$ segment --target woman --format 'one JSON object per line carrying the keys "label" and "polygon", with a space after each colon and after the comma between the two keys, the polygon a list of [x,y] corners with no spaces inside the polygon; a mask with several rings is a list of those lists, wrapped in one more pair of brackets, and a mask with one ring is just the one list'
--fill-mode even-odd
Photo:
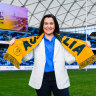
{"label": "woman", "polygon": [[[55,16],[51,14],[47,14],[49,15],[46,15],[42,18],[41,23],[39,29],[39,34],[40,36],[43,32],[45,33],[44,37],[40,43],[35,49],[30,52],[21,60],[26,61],[27,61],[31,59],[34,55],[34,66],[32,70],[32,73],[30,78],[29,85],[34,88],[35,88],[38,96],[51,96],[51,91],[53,92],[54,96],[69,96],[69,93],[68,88],[70,85],[69,79],[65,65],[65,61],[66,62],[69,64],[75,62],[75,57],[66,50],[62,45],[56,38],[54,34],[57,33],[59,33],[59,26]],[[90,46],[90,42],[86,41],[86,44],[89,48]],[[12,44],[15,42],[15,39],[14,39],[9,43]]]}

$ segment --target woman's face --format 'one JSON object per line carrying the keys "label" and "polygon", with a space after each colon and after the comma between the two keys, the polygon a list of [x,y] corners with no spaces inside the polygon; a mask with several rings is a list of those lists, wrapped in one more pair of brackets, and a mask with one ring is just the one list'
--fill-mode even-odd
{"label": "woman's face", "polygon": [[53,33],[55,29],[55,23],[53,19],[54,18],[48,17],[47,16],[44,20],[43,30],[45,34],[49,35],[53,34]]}

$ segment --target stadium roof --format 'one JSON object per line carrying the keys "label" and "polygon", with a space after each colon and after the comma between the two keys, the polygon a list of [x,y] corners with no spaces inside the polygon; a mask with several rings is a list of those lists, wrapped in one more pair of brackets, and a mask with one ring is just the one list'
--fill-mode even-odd
{"label": "stadium roof", "polygon": [[[23,7],[28,8],[28,21],[29,27],[34,27],[38,28],[41,20],[42,18],[45,14],[49,14],[50,13],[55,15],[59,23],[60,28],[66,28],[81,27],[86,25],[86,0],[0,0],[1,3],[6,3],[12,5],[20,6]],[[87,11],[88,17],[87,21],[88,20],[87,24],[88,26],[91,25],[95,25],[96,23],[96,0],[88,0],[88,4]]]}

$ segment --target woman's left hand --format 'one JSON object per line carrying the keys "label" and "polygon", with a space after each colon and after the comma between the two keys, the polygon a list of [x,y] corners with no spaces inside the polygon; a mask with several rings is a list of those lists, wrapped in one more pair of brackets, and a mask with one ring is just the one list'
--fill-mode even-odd
{"label": "woman's left hand", "polygon": [[91,47],[91,45],[90,41],[87,41],[86,39],[85,43],[87,47]]}

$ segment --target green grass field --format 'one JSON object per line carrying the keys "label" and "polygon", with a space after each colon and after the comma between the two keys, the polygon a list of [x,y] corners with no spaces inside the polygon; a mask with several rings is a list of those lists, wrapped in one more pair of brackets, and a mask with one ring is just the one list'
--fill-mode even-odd
{"label": "green grass field", "polygon": [[[29,86],[28,85],[29,80],[31,72],[32,71],[0,71],[0,96],[37,96],[34,89]],[[92,70],[86,70],[88,71],[82,70],[68,70],[69,78],[70,78],[71,86],[69,87],[70,95],[71,96],[96,96],[96,69]]]}

